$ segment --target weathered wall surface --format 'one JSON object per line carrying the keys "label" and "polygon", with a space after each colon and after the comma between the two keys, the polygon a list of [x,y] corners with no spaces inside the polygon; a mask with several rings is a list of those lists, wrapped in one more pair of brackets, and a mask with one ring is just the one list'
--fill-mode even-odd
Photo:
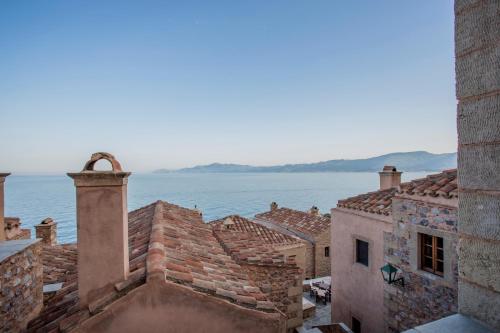
{"label": "weathered wall surface", "polygon": [[[325,247],[330,247],[331,233],[331,228],[328,228],[322,232],[322,233],[315,237],[315,271],[316,277],[322,277],[331,275],[331,261],[330,257],[325,257]],[[331,253],[331,247],[330,250]]]}
{"label": "weathered wall surface", "polygon": [[294,265],[282,265],[278,266],[270,265],[254,265],[242,264],[243,269],[248,273],[249,277],[276,306],[281,311],[287,316],[287,329],[302,325],[303,320],[302,309],[302,276],[298,268]]}
{"label": "weathered wall surface", "polygon": [[306,268],[305,275],[306,279],[310,279],[315,277],[315,249],[313,244],[307,241],[306,246],[306,259],[305,257],[306,264]]}
{"label": "weathered wall surface", "polygon": [[40,255],[41,249],[40,242],[30,241],[30,245],[24,248],[18,252],[7,257],[0,263],[0,332],[15,332],[22,331],[26,326],[28,322],[36,316],[43,306],[43,269]]}
{"label": "weathered wall surface", "polygon": [[109,333],[138,332],[162,333],[167,332],[202,332],[225,333],[229,332],[240,333],[252,332],[273,333],[280,333],[285,332],[285,317],[278,313],[267,313],[245,308],[232,304],[227,301],[196,292],[182,286],[167,282],[147,283],[137,288],[111,305],[107,310],[90,318],[78,327],[75,332]]}
{"label": "weathered wall surface", "polygon": [[300,268],[301,272],[301,280],[305,280],[306,262],[306,241],[304,241],[300,244],[287,245],[279,246],[275,246],[275,249],[281,253],[286,257],[284,258],[295,257],[295,264]]}
{"label": "weathered wall surface", "polygon": [[473,1],[469,0],[455,0],[456,95],[459,102],[457,111],[458,139],[458,177],[460,194],[459,207],[460,260],[459,265],[459,312],[475,318],[500,331],[500,148],[500,42],[500,1],[496,0]]}
{"label": "weathered wall surface", "polygon": [[[332,303],[332,322],[342,322],[350,325],[353,316],[360,320],[363,333],[371,332],[376,333],[384,331],[383,308],[383,297],[384,283],[379,268],[384,265],[383,248],[383,232],[392,230],[391,218],[375,214],[361,213],[353,210],[337,208],[332,210],[331,243]],[[360,239],[369,243],[369,267],[355,262],[355,239]]]}
{"label": "weathered wall surface", "polygon": [[[405,286],[384,284],[384,315],[386,323],[386,332],[400,332],[457,312],[458,282],[457,231],[457,211],[456,207],[432,204],[417,200],[395,197],[392,203],[393,225],[393,232],[384,232],[384,252],[386,261],[401,269]],[[444,276],[440,276],[421,270],[419,263],[419,233],[442,237],[444,245]]]}

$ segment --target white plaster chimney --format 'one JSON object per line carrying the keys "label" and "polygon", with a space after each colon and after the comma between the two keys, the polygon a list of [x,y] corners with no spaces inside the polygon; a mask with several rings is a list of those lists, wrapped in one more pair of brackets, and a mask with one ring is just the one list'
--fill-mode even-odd
{"label": "white plaster chimney", "polygon": [[4,186],[5,178],[11,174],[9,173],[0,173],[0,241],[5,241],[6,239],[5,229],[4,214]]}
{"label": "white plaster chimney", "polygon": [[[128,236],[127,185],[129,172],[123,172],[119,163],[110,153],[95,153],[87,163],[81,173],[67,173],[74,181],[76,192],[78,259],[78,288],[81,308],[85,306],[97,298],[104,289],[112,288],[114,284],[127,278],[129,273]],[[111,171],[95,171],[94,166],[96,162],[103,159],[109,161],[112,167]]]}
{"label": "white plaster chimney", "polygon": [[402,172],[398,171],[397,170],[395,166],[384,166],[383,171],[379,172],[380,180],[380,190],[384,190],[398,187],[401,183],[401,176]]}

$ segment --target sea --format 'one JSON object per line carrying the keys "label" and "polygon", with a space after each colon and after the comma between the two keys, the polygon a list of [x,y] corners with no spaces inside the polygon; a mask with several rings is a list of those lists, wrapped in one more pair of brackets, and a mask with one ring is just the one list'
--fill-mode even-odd
{"label": "sea", "polygon": [[[160,174],[133,174],[129,177],[128,194],[128,209],[134,210],[158,200],[164,200],[188,208],[196,207],[201,210],[206,222],[233,214],[238,214],[251,219],[255,214],[269,210],[270,203],[276,201],[278,205],[305,211],[316,205],[322,213],[329,213],[336,205],[338,200],[364,193],[377,190],[379,186],[379,174],[374,172],[297,173],[173,173]],[[49,216],[57,222],[58,243],[76,242],[76,227],[75,190],[72,179],[65,175],[19,175],[13,174],[5,180],[5,216],[20,217],[23,228],[32,228],[32,238],[35,234],[33,226]],[[402,175],[403,181],[424,177],[429,172],[409,172]]]}

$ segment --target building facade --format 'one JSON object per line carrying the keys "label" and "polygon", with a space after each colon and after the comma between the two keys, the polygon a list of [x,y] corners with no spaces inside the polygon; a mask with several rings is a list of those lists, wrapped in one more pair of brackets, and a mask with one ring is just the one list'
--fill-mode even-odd
{"label": "building facade", "polygon": [[305,278],[309,279],[318,277],[329,276],[331,271],[330,268],[330,228],[331,222],[329,217],[321,215],[316,207],[312,207],[308,212],[304,212],[283,207],[279,208],[277,204],[273,202],[270,207],[270,211],[256,215],[254,221],[271,229],[277,230],[279,232],[300,238],[306,242],[306,261]]}
{"label": "building facade", "polygon": [[404,283],[390,284],[384,283],[384,316],[386,332],[400,332],[425,323],[456,313],[458,309],[458,248],[457,215],[458,203],[457,170],[450,170],[418,180],[403,184],[392,200],[393,232],[384,232],[384,251],[385,261],[400,269],[399,276],[404,279]]}
{"label": "building facade", "polygon": [[[393,167],[385,167],[380,174],[381,188],[377,191],[338,201],[338,206],[332,210],[332,287],[334,296],[332,300],[332,317],[334,322],[343,322],[349,324],[355,332],[396,332],[457,312],[457,174],[456,170],[445,171],[439,174],[401,184],[400,179],[401,173]],[[402,277],[404,282],[389,284],[383,280],[381,268],[388,263],[398,269],[398,277]]]}
{"label": "building facade", "polygon": [[[381,190],[338,201],[337,207],[331,210],[332,220],[332,263],[332,322],[342,322],[353,328],[354,332],[384,332],[384,283],[379,269],[384,265],[384,232],[392,231],[392,219],[391,200],[397,190],[398,183],[394,180],[394,184],[390,181],[386,181],[386,174],[381,175]],[[399,173],[393,172],[395,178],[400,177]]]}

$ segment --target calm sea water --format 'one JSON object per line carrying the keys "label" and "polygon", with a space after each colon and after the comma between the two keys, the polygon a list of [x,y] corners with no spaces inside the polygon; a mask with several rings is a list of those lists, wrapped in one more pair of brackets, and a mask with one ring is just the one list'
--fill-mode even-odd
{"label": "calm sea water", "polygon": [[[270,202],[275,201],[280,205],[305,211],[315,204],[324,213],[335,207],[338,200],[378,189],[379,178],[377,173],[262,173],[222,174],[170,174],[132,174],[129,179],[128,196],[129,210],[136,209],[160,199],[189,208],[196,206],[203,211],[204,219],[208,221],[231,214],[237,214],[247,217],[251,217],[260,212],[268,210]],[[6,216],[15,216],[20,217],[24,228],[32,227],[46,217],[51,217],[58,222],[58,239],[60,243],[72,242],[76,240],[75,201],[75,190],[72,180],[65,175],[55,176],[20,176],[12,175],[7,178],[5,185],[5,204]],[[426,173],[403,173],[403,181],[423,177]]]}

